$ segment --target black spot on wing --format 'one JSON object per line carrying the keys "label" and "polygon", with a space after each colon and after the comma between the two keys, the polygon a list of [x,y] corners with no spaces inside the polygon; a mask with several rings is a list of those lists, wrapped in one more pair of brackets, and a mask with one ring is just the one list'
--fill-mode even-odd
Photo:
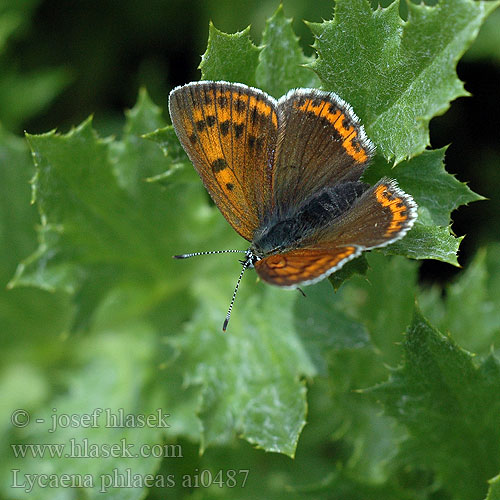
{"label": "black spot on wing", "polygon": [[218,105],[223,109],[227,106],[228,102],[228,100],[226,96],[224,96],[222,95],[218,97]]}
{"label": "black spot on wing", "polygon": [[225,122],[221,122],[220,127],[220,129],[222,136],[226,136],[228,134],[230,125],[230,121],[228,120],[223,121]]}
{"label": "black spot on wing", "polygon": [[223,170],[228,167],[226,160],[222,158],[218,158],[212,162],[211,166],[214,173],[217,173]]}
{"label": "black spot on wing", "polygon": [[234,106],[237,112],[240,113],[244,112],[246,108],[246,105],[243,99],[239,98],[235,100],[235,102]]}
{"label": "black spot on wing", "polygon": [[239,138],[242,134],[244,130],[245,126],[243,123],[238,123],[240,124],[233,124],[235,135],[236,138]]}

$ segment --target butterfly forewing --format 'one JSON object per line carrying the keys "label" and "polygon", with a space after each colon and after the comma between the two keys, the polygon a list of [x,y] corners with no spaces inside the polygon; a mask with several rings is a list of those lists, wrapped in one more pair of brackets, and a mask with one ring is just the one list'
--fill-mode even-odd
{"label": "butterfly forewing", "polygon": [[278,102],[279,125],[275,172],[273,183],[274,196],[279,212],[283,213],[291,206],[296,206],[323,187],[344,181],[353,181],[358,180],[373,155],[374,147],[367,137],[351,107],[335,94],[312,89],[296,89],[281,98]]}
{"label": "butterfly forewing", "polygon": [[174,89],[170,95],[169,107],[173,125],[182,145],[193,163],[210,195],[226,219],[239,234],[248,240],[252,240],[253,235],[271,204],[274,155],[277,136],[277,102],[263,92],[243,85],[223,82],[197,82]]}

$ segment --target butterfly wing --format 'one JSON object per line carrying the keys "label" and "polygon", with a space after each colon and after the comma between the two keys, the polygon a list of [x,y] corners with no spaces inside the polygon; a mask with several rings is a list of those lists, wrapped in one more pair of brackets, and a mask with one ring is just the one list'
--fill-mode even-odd
{"label": "butterfly wing", "polygon": [[278,101],[278,119],[279,125],[275,172],[273,183],[274,200],[279,213],[285,213],[288,208],[296,206],[315,192],[326,186],[345,181],[355,181],[359,179],[374,153],[374,146],[366,136],[363,128],[350,106],[335,94],[312,89],[297,89],[289,92]]}
{"label": "butterfly wing", "polygon": [[259,276],[265,281],[271,284],[283,287],[295,287],[299,285],[311,284],[322,279],[341,267],[345,263],[359,255],[362,249],[354,245],[348,245],[346,246],[339,246],[329,249],[322,249],[308,248],[298,249],[283,253],[271,255],[256,262],[254,266]]}
{"label": "butterfly wing", "polygon": [[169,109],[173,125],[178,137],[214,202],[234,229],[247,240],[252,240],[254,232],[270,208],[272,197],[272,177],[277,136],[277,101],[260,90],[243,85],[224,82],[194,82],[174,89],[169,96]]}
{"label": "butterfly wing", "polygon": [[301,242],[304,247],[329,248],[333,245],[338,246],[355,244],[366,250],[388,245],[402,238],[413,225],[417,217],[417,206],[412,197],[399,188],[395,180],[383,178],[375,185],[365,191],[348,210],[329,224],[325,224],[307,239]]}
{"label": "butterfly wing", "polygon": [[417,206],[411,196],[403,192],[397,185],[395,181],[384,178],[364,192],[349,209],[329,223],[319,228],[305,240],[301,241],[300,248],[266,257],[255,263],[256,271],[262,279],[274,285],[291,287],[303,284],[310,284],[320,280],[337,270],[349,260],[355,257],[365,250],[388,245],[403,237],[412,226],[417,217]]}

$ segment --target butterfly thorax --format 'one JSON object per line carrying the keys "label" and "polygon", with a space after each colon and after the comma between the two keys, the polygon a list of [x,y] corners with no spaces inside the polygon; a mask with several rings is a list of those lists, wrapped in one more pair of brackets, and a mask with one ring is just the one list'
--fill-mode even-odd
{"label": "butterfly thorax", "polygon": [[258,257],[262,258],[272,254],[290,250],[301,246],[304,241],[313,238],[319,228],[324,228],[331,224],[350,208],[367,188],[367,184],[358,181],[340,183],[323,189],[307,198],[303,203],[294,209],[289,208],[285,211],[277,209],[257,230],[254,235],[251,252]]}

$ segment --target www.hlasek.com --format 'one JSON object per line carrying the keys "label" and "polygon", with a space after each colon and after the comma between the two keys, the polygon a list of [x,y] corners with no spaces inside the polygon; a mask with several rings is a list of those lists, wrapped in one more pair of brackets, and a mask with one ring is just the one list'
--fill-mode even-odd
{"label": "www.hlasek.com", "polygon": [[183,458],[181,445],[177,444],[142,444],[139,446],[134,443],[128,443],[124,437],[118,443],[94,443],[85,438],[78,440],[72,437],[68,443],[45,443],[11,444],[12,453],[15,458],[126,458]]}
{"label": "www.hlasek.com", "polygon": [[12,488],[22,488],[26,493],[30,493],[36,488],[99,488],[99,493],[105,493],[112,489],[133,488],[171,488],[178,486],[185,488],[206,488],[214,486],[232,488],[245,486],[250,469],[232,469],[212,471],[208,469],[196,469],[190,474],[177,475],[173,474],[164,475],[160,474],[136,474],[129,468],[122,470],[114,469],[109,473],[96,476],[89,474],[22,474],[19,469],[12,469]]}

